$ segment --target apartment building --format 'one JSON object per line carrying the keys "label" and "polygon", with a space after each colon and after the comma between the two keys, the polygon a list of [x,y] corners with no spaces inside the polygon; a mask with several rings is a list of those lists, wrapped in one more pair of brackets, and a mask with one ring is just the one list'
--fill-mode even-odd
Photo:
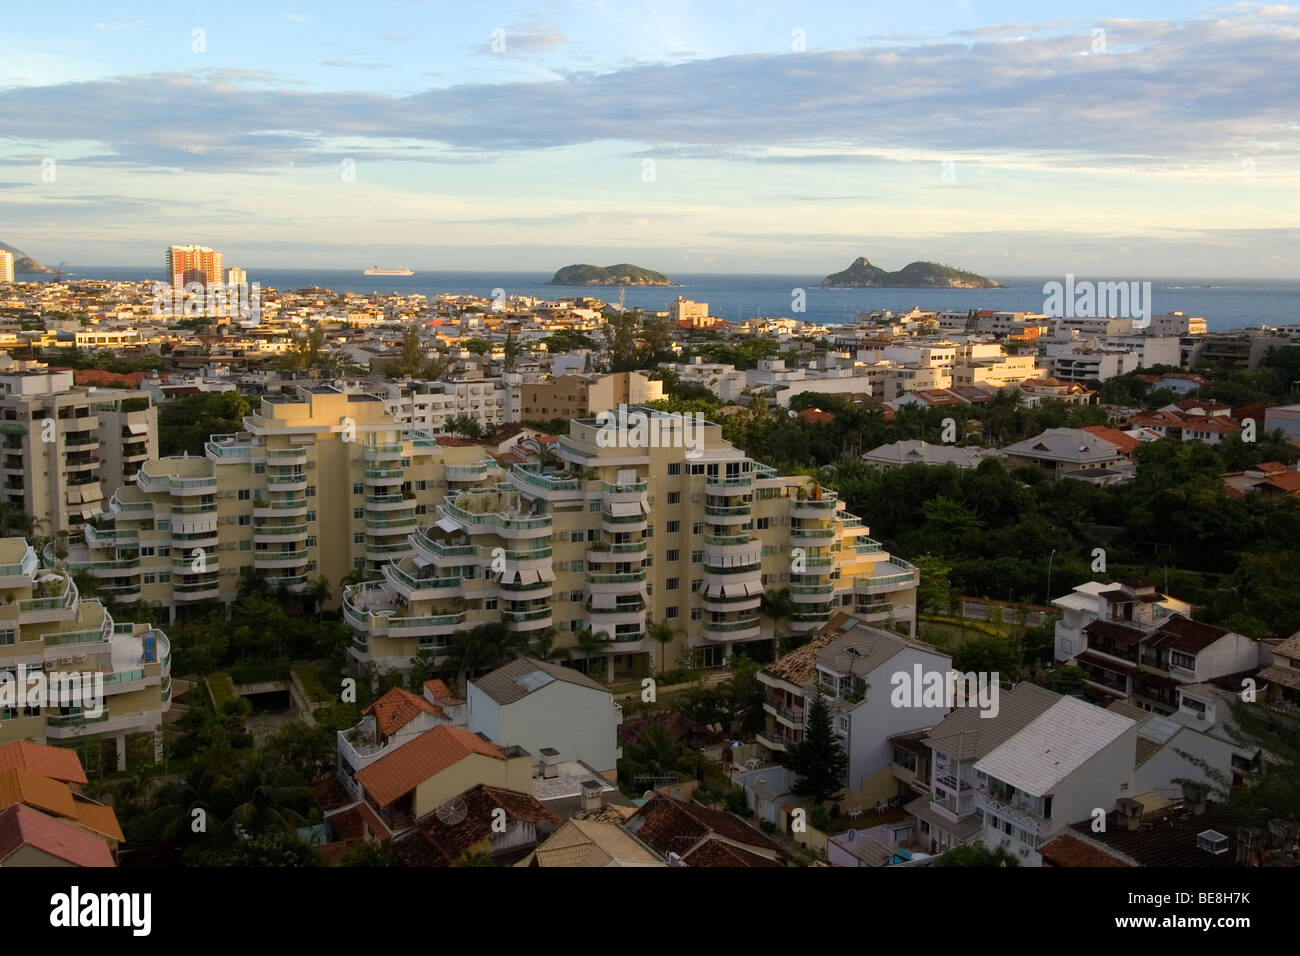
{"label": "apartment building", "polygon": [[170,245],[165,254],[165,273],[174,289],[181,289],[186,285],[197,282],[205,286],[221,283],[224,276],[222,264],[223,254],[208,247],[193,245]]}
{"label": "apartment building", "polygon": [[0,434],[3,438],[4,500],[12,506],[49,522],[46,533],[79,532],[86,520],[103,511],[105,494],[111,494],[147,455],[156,453],[156,410],[150,396],[144,391],[75,387],[73,370],[52,370],[42,366],[0,374]]}
{"label": "apartment building", "polygon": [[69,545],[68,568],[92,572],[117,599],[161,602],[175,615],[206,600],[233,601],[243,576],[261,572],[272,586],[299,593],[321,575],[334,587],[355,568],[376,572],[392,559],[413,554],[408,536],[447,487],[483,482],[499,471],[477,446],[443,448],[428,434],[403,428],[385,413],[379,398],[326,385],[300,386],[295,393],[265,396],[257,413],[244,417],[245,432],[210,436],[204,457],[149,459],[140,466],[135,484],[122,486],[109,500],[107,512],[86,527],[82,541]]}
{"label": "apartment building", "polygon": [[14,280],[14,258],[11,252],[0,250],[0,283],[12,283]]}
{"label": "apartment building", "polygon": [[520,419],[520,386],[516,376],[509,375],[486,379],[480,374],[475,377],[462,377],[455,380],[417,385],[385,384],[384,410],[396,421],[409,427],[436,434],[447,434],[449,421],[456,418],[469,418],[484,429]]}
{"label": "apartment building", "polygon": [[639,372],[601,373],[563,375],[546,382],[527,383],[521,386],[520,421],[543,421],[558,418],[570,419],[587,417],[624,405],[636,405],[664,398],[662,382],[648,379]]}
{"label": "apartment building", "polygon": [[126,737],[135,734],[152,735],[155,756],[160,755],[162,714],[171,707],[170,641],[163,631],[150,625],[115,621],[100,601],[81,598],[70,573],[64,568],[41,570],[34,550],[23,538],[0,538],[0,691],[0,744],[24,739],[77,749],[87,766],[99,766],[102,740],[110,740],[116,753],[116,769],[126,769]]}
{"label": "apartment building", "polygon": [[1051,601],[1064,612],[1055,627],[1055,660],[1074,663],[1088,674],[1089,696],[1101,701],[1130,700],[1144,709],[1169,714],[1180,709],[1179,688],[1229,676],[1255,673],[1261,663],[1260,646],[1245,636],[1191,619],[1189,605],[1158,593],[1152,583],[1136,580],[1106,583],[1087,582],[1076,587],[1072,593]]}
{"label": "apartment building", "polygon": [[[574,647],[585,628],[598,637],[601,646],[584,652],[588,665],[602,663],[607,671],[670,668],[685,651],[698,666],[721,666],[744,643],[773,639],[772,623],[759,619],[764,589],[787,589],[796,611],[778,625],[784,633],[819,629],[841,608],[914,633],[917,574],[911,564],[890,556],[832,491],[803,476],[782,477],[723,440],[719,425],[648,410],[633,410],[626,418],[576,419],[555,447],[566,468],[552,471],[513,465],[504,484],[448,491],[433,520],[410,536],[414,554],[385,564],[382,580],[349,587],[344,594],[345,616],[357,633],[350,652],[357,663],[404,670],[419,652],[437,657],[457,629],[502,619],[512,630],[531,633],[555,628],[560,646]],[[664,647],[646,635],[648,624],[665,620],[678,633]]]}

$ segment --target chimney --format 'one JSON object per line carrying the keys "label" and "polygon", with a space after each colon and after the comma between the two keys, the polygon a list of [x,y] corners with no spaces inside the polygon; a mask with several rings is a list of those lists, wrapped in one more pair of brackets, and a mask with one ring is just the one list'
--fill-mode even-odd
{"label": "chimney", "polygon": [[1197,784],[1188,784],[1183,787],[1184,803],[1194,816],[1204,815],[1206,808],[1207,788]]}
{"label": "chimney", "polygon": [[599,782],[592,780],[582,781],[582,810],[598,810],[603,804],[603,788]]}
{"label": "chimney", "polygon": [[543,779],[555,779],[558,775],[558,767],[560,760],[560,755],[558,750],[549,747],[540,749],[540,761]]}
{"label": "chimney", "polygon": [[1143,812],[1142,804],[1130,798],[1122,798],[1116,801],[1115,810],[1117,821],[1131,831],[1136,831],[1140,829]]}

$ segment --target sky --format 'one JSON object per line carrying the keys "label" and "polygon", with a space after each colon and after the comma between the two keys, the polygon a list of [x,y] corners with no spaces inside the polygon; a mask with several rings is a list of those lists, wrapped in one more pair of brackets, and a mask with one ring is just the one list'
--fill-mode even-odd
{"label": "sky", "polygon": [[154,266],[169,243],[208,244],[244,268],[360,268],[375,264],[419,270],[550,271],[571,262],[629,262],[670,273],[830,274],[862,255],[888,270],[925,258],[991,275],[1191,276],[1300,279],[1300,8],[1279,5],[1041,0],[1034,2],[774,3],[734,0],[572,0],[568,3],[407,1],[95,2],[7,5],[0,31],[0,239],[48,264]]}

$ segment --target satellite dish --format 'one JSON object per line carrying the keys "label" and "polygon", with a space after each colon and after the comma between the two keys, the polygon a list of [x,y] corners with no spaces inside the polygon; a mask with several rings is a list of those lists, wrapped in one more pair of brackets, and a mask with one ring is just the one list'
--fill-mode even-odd
{"label": "satellite dish", "polygon": [[456,797],[440,805],[435,812],[439,820],[448,825],[456,825],[464,820],[468,812],[468,807],[463,799]]}
{"label": "satellite dish", "polygon": [[647,800],[653,799],[655,795],[653,791],[644,791],[643,798]]}

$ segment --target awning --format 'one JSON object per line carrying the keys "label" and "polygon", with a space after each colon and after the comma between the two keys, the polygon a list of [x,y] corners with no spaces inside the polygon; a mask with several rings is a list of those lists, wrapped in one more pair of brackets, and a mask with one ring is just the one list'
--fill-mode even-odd
{"label": "awning", "polygon": [[498,582],[505,585],[512,585],[518,583],[520,578],[520,572],[513,570],[506,570],[501,573]]}
{"label": "awning", "polygon": [[133,435],[148,435],[148,425],[145,423],[129,423],[127,426],[129,433]]}
{"label": "awning", "polygon": [[547,566],[539,569],[539,579],[543,581],[552,582],[556,580],[556,577],[554,572],[550,566]]}
{"label": "awning", "polygon": [[760,581],[747,581],[744,586],[747,595],[752,596],[762,595],[764,590]]}
{"label": "awning", "polygon": [[0,425],[0,434],[21,436],[27,434],[27,430],[24,426],[10,423]]}
{"label": "awning", "polygon": [[95,482],[80,486],[82,490],[82,500],[86,502],[97,501],[102,500],[103,496],[102,488],[98,482]]}
{"label": "awning", "polygon": [[90,519],[102,513],[102,509],[97,506],[84,509],[81,512],[83,519]]}
{"label": "awning", "polygon": [[461,530],[459,524],[449,517],[442,517],[436,524],[436,526],[446,532],[451,533]]}
{"label": "awning", "polygon": [[82,486],[76,485],[68,487],[67,492],[68,504],[77,504],[82,503]]}
{"label": "awning", "polygon": [[613,609],[617,607],[617,596],[611,593],[606,593],[596,592],[591,595],[592,608],[607,609]]}
{"label": "awning", "polygon": [[607,504],[610,513],[616,517],[623,517],[644,514],[641,503],[635,502],[619,502],[615,501]]}
{"label": "awning", "polygon": [[534,569],[525,569],[517,572],[519,584],[526,585],[538,583],[541,579],[538,571]]}
{"label": "awning", "polygon": [[415,565],[420,568],[430,567],[434,563],[420,556],[417,553],[413,558]]}

